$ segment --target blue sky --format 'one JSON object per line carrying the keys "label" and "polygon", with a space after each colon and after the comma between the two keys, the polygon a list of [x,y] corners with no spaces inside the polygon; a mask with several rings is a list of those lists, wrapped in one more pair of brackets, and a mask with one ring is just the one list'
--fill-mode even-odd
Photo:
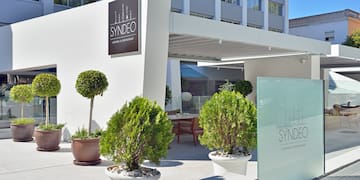
{"label": "blue sky", "polygon": [[360,12],[360,0],[289,0],[289,19],[306,16],[330,12],[347,9],[351,9]]}

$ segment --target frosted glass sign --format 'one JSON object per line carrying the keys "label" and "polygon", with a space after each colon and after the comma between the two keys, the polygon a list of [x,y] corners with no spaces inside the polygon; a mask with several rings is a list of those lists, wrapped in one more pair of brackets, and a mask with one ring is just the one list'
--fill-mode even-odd
{"label": "frosted glass sign", "polygon": [[258,125],[258,175],[259,179],[274,180],[284,179],[301,180],[312,179],[324,174],[324,156],[323,101],[323,83],[319,80],[291,79],[281,78],[271,78],[259,77],[257,80],[257,91]]}

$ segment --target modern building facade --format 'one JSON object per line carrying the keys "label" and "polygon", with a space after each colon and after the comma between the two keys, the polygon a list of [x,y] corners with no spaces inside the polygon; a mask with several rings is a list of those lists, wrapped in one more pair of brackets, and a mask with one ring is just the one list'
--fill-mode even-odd
{"label": "modern building facade", "polygon": [[349,9],[346,9],[341,11],[333,12],[311,16],[298,18],[290,20],[290,24],[289,26],[290,30],[290,34],[305,37],[331,42],[333,44],[342,44],[346,40],[347,36],[351,35],[355,31],[360,29],[360,13],[354,11]]}
{"label": "modern building facade", "polygon": [[0,3],[0,26],[10,24],[21,21],[57,12],[71,8],[79,6],[98,1],[99,0],[2,0]]}
{"label": "modern building facade", "polygon": [[[326,75],[321,72],[321,68],[356,62],[348,57],[360,57],[360,53],[349,47],[333,46],[328,42],[296,36],[288,34],[287,1],[253,0],[232,1],[210,0],[155,0],[151,1],[141,0],[104,0],[95,3],[0,27],[0,74],[18,75],[16,82],[29,83],[33,75],[40,72],[56,73],[62,85],[62,89],[55,102],[57,123],[66,123],[64,138],[69,138],[77,128],[85,125],[88,119],[89,101],[77,93],[75,87],[76,77],[83,71],[91,69],[102,71],[108,77],[109,85],[103,96],[95,97],[93,120],[93,127],[105,128],[108,120],[122,105],[137,96],[143,96],[155,101],[164,108],[165,104],[165,86],[169,85],[173,95],[173,102],[177,101],[176,97],[181,98],[183,91],[194,91],[194,96],[199,96],[197,100],[201,105],[203,93],[211,94],[216,89],[207,89],[203,87],[216,87],[221,79],[237,80],[242,79],[251,81],[255,91],[258,77],[298,78],[316,80],[325,79]],[[255,102],[257,91],[247,97]],[[127,44],[118,49],[116,45],[129,41],[133,44]],[[175,103],[168,106],[169,110],[179,108]],[[307,118],[298,113],[291,119]],[[112,2],[124,3],[113,9]],[[274,110],[281,112],[281,106],[274,105]],[[292,116],[294,113],[284,112],[283,117]],[[22,75],[29,74],[29,81]],[[295,107],[292,111],[303,108]],[[139,3],[130,6],[134,2]],[[200,107],[195,105],[195,109]]]}

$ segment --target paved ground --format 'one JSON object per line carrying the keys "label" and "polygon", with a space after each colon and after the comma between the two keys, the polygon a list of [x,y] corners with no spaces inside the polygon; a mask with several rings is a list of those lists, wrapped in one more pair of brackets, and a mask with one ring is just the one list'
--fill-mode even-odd
{"label": "paved ground", "polygon": [[360,178],[360,161],[357,162],[351,165],[337,171],[321,179],[322,180],[359,180]]}
{"label": "paved ground", "polygon": [[[106,166],[112,165],[111,161],[103,161],[99,166],[90,166],[86,167],[80,166],[76,166],[72,164],[73,159],[69,143],[62,143],[60,151],[52,152],[39,152],[35,150],[36,146],[34,142],[21,143],[16,141],[16,143],[9,139],[0,140],[0,180],[62,180],[66,179],[89,180],[94,180],[107,179],[104,172]],[[210,180],[215,180],[224,179],[223,177],[214,176],[211,162],[207,156],[209,151],[200,145],[194,146],[190,137],[181,137],[181,144],[171,143],[169,153],[167,158],[161,161],[160,166],[155,166],[162,174],[161,179],[178,180],[193,180],[197,179]],[[248,173],[254,177],[256,174],[256,163],[250,162],[248,169]],[[225,179],[254,179],[249,177],[244,177],[228,174]],[[155,167],[149,163],[145,163],[145,165]]]}

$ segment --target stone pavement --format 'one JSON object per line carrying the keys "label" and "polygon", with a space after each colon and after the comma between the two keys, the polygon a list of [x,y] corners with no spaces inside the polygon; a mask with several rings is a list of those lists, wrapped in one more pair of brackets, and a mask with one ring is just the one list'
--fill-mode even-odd
{"label": "stone pavement", "polygon": [[[112,162],[105,160],[98,166],[75,166],[72,162],[73,160],[70,143],[62,143],[60,151],[50,152],[40,152],[35,150],[36,146],[35,142],[14,142],[10,139],[0,140],[0,180],[63,180],[67,179],[88,180],[93,180],[108,179],[104,172],[106,166],[112,165]],[[197,179],[210,180],[214,180],[225,179],[222,177],[214,176],[211,162],[207,156],[209,150],[199,145],[195,146],[193,145],[191,136],[187,137],[181,137],[181,144],[171,143],[167,158],[161,161],[160,167],[145,162],[144,165],[157,168],[162,174],[161,179],[178,180],[193,180]],[[226,179],[255,179],[256,171],[256,162],[251,162],[248,167],[248,173],[251,177],[246,177],[230,174],[226,175]]]}

